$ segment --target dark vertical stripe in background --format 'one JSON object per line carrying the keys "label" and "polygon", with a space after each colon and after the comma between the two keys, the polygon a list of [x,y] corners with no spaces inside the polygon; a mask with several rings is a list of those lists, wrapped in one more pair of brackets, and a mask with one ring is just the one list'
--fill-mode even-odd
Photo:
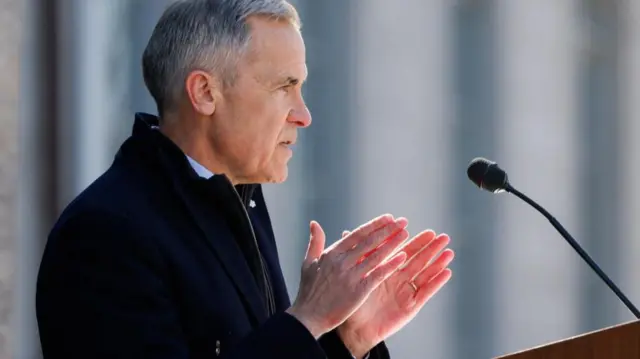
{"label": "dark vertical stripe in background", "polygon": [[494,280],[494,250],[496,238],[495,228],[496,212],[495,201],[488,200],[487,195],[473,186],[466,176],[466,166],[472,157],[481,156],[498,159],[495,146],[496,138],[495,59],[493,5],[492,1],[466,1],[456,7],[454,14],[454,62],[455,90],[454,97],[455,117],[453,149],[454,157],[452,193],[454,204],[452,235],[458,259],[454,268],[456,280],[452,282],[455,305],[450,311],[455,317],[454,338],[466,338],[455,347],[455,358],[489,358],[496,352],[496,340],[493,327]]}
{"label": "dark vertical stripe in background", "polygon": [[349,143],[353,138],[349,130],[351,118],[350,73],[351,56],[354,48],[350,41],[351,25],[353,21],[351,7],[342,0],[299,1],[299,10],[303,19],[303,33],[307,47],[307,64],[310,77],[304,89],[305,97],[313,119],[313,124],[309,129],[299,132],[305,145],[303,171],[309,189],[306,193],[307,214],[304,218],[319,220],[326,232],[328,241],[327,245],[339,238],[341,232],[350,224],[350,200],[352,193],[350,186],[350,170],[351,156]]}
{"label": "dark vertical stripe in background", "polygon": [[123,119],[127,132],[129,136],[133,120],[133,112],[146,112],[157,114],[156,106],[145,85],[141,70],[142,64],[142,55],[154,28],[162,13],[169,5],[173,1],[167,0],[156,0],[154,1],[134,1],[129,3],[130,10],[129,15],[129,28],[130,56],[133,60],[129,63],[131,67],[130,87],[131,99],[131,116],[127,118]]}

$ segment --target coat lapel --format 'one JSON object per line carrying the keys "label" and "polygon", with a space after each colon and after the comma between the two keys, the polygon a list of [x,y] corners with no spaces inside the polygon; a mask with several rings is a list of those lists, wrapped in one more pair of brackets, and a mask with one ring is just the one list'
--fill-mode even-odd
{"label": "coat lapel", "polygon": [[[155,162],[162,167],[162,171],[169,181],[183,204],[187,212],[201,232],[203,239],[222,265],[225,271],[243,300],[248,313],[256,326],[264,322],[267,318],[265,303],[255,280],[240,248],[236,242],[226,216],[220,212],[220,206],[205,206],[205,201],[198,197],[198,191],[190,187],[202,184],[202,180],[191,168],[185,155],[174,143],[156,130],[158,123],[157,117],[148,114],[138,113],[134,125],[131,144],[127,147],[137,148],[137,152],[143,156],[146,162]],[[219,215],[210,215],[217,212]]]}
{"label": "coat lapel", "polygon": [[249,210],[262,252],[269,267],[271,276],[272,283],[278,310],[285,310],[291,305],[286,285],[280,265],[277,247],[267,207],[263,195],[261,186],[257,186],[253,194],[254,206]]}
{"label": "coat lapel", "polygon": [[[205,201],[198,197],[200,191],[196,187],[206,181],[198,176],[190,166],[184,153],[172,142],[153,128],[157,123],[155,118],[149,115],[139,114],[134,127],[134,137],[139,138],[138,145],[132,145],[139,148],[146,160],[156,162],[162,167],[162,171],[169,181],[183,204],[187,212],[201,232],[203,239],[216,256],[242,298],[250,317],[254,320],[254,324],[258,325],[267,319],[266,306],[256,282],[241,250],[237,243],[226,216],[221,211],[221,206],[205,205]],[[218,199],[212,198],[212,202]]]}
{"label": "coat lapel", "polygon": [[250,313],[258,324],[264,322],[267,316],[264,301],[242,252],[235,241],[234,236],[223,214],[216,216],[206,216],[212,209],[203,208],[201,200],[196,199],[192,193],[187,193],[185,187],[174,181],[175,188],[192,218],[201,231],[203,238],[224,267],[226,272],[243,298]]}

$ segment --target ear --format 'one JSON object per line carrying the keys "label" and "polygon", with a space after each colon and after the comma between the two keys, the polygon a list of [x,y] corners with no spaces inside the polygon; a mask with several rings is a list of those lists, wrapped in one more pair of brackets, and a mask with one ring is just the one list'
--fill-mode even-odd
{"label": "ear", "polygon": [[185,84],[186,92],[193,109],[197,112],[203,115],[210,116],[214,113],[219,89],[218,83],[212,75],[206,72],[197,70],[190,73],[186,79]]}

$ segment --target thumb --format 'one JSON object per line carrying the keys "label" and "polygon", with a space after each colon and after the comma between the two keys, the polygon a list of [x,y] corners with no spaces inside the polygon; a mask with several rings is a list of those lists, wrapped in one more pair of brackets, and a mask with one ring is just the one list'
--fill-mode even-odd
{"label": "thumb", "polygon": [[342,238],[347,237],[345,236],[349,235],[350,232],[346,230],[345,229],[342,233]]}
{"label": "thumb", "polygon": [[314,221],[311,221],[310,226],[310,239],[307,251],[304,262],[307,265],[311,263],[322,255],[325,245],[326,236],[324,231],[318,222]]}

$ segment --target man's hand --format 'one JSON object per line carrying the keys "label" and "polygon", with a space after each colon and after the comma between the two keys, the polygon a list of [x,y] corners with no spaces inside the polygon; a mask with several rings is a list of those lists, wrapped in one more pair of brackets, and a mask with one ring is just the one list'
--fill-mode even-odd
{"label": "man's hand", "polygon": [[317,222],[311,222],[309,246],[302,267],[301,280],[297,298],[287,312],[297,318],[317,338],[332,330],[341,324],[357,310],[371,293],[390,275],[404,263],[406,256],[404,252],[399,252],[386,260],[402,243],[409,236],[406,230],[407,220],[402,218],[395,219],[390,215],[383,215],[361,226],[325,250],[325,233]]}
{"label": "man's hand", "polygon": [[[399,249],[406,254],[408,259],[406,263],[373,291],[363,305],[337,329],[338,333],[346,346],[356,358],[361,358],[379,343],[395,333],[411,320],[434,294],[438,292],[448,281],[452,276],[451,270],[447,268],[454,257],[454,252],[449,249],[443,251],[450,241],[449,237],[444,234],[438,236],[432,231],[424,231],[413,238]],[[345,231],[343,236],[350,233]],[[383,249],[386,244],[378,249]]]}

